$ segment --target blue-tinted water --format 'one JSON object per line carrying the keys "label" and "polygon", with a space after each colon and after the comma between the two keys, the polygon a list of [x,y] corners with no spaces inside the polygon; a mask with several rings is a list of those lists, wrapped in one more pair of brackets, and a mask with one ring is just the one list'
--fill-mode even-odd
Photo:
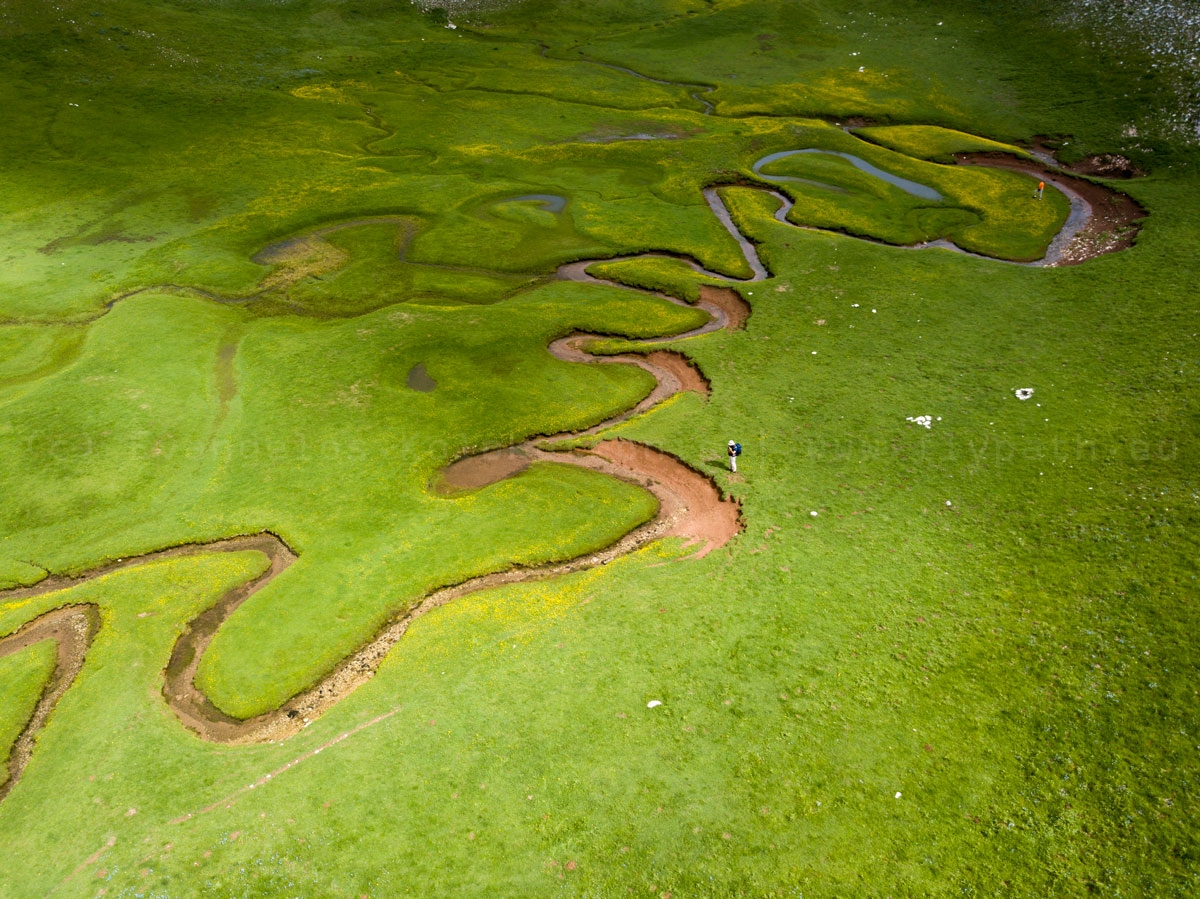
{"label": "blue-tinted water", "polygon": [[934,189],[898,176],[880,169],[863,159],[854,155],[842,152],[823,150],[814,148],[784,151],[767,155],[754,163],[752,170],[764,179],[778,182],[787,181],[806,181],[802,179],[765,174],[760,170],[771,163],[781,159],[800,154],[815,153],[838,156],[844,158],[861,171],[885,181],[916,197],[935,201],[943,199],[942,195]]}
{"label": "blue-tinted water", "polygon": [[567,198],[557,195],[547,194],[530,194],[508,198],[501,202],[519,202],[532,201],[537,202],[546,210],[553,213],[560,213],[565,207],[567,202]]}
{"label": "blue-tinted water", "polygon": [[430,377],[423,362],[415,364],[410,370],[406,378],[406,386],[416,391],[425,393],[433,391],[437,386],[436,382]]}

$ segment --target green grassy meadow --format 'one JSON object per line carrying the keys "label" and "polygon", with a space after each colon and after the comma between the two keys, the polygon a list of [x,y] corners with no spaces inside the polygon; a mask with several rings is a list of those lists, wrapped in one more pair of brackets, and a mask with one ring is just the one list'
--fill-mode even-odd
{"label": "green grassy meadow", "polygon": [[[577,574],[473,593],[417,619],[371,680],[289,740],[252,746],[209,744],[185,728],[162,699],[163,668],[188,621],[268,565],[255,551],[161,559],[33,598],[0,592],[0,635],[66,603],[95,603],[102,623],[81,672],[39,735],[31,761],[0,805],[0,897],[637,897],[1192,896],[1200,889],[1200,707],[1197,380],[1198,142],[1173,128],[1181,98],[1171,68],[1144,46],[1114,50],[1100,27],[1058,20],[1044,5],[885,1],[868,10],[835,0],[552,0],[427,4],[373,0],[66,0],[0,5],[0,259],[0,591],[174,546],[272,531],[299,560],[230,617],[202,659],[196,683],[223,712],[244,718],[280,707],[431,591],[483,574],[565,560],[604,548],[657,512],[642,487],[569,465],[542,463],[483,489],[438,495],[438,472],[457,457],[602,423],[650,394],[654,378],[637,366],[567,364],[545,348],[577,330],[601,335],[596,353],[619,353],[645,337],[689,356],[712,384],[709,399],[686,393],[594,437],[626,436],[674,454],[742,502],[743,534],[700,560],[674,538]],[[1067,197],[1014,171],[952,165],[954,152],[1026,152],[1038,138],[1065,162],[1120,153],[1145,176],[1109,182],[1149,210],[1134,247],[1068,268],[1032,267],[1068,215]],[[54,667],[52,643],[0,658],[0,758],[6,757]],[[699,287],[732,284],[753,308],[745,330],[671,340],[703,323]],[[771,274],[760,282],[700,191],[713,185]],[[942,195],[919,198],[827,152],[848,153]],[[560,281],[555,269],[578,260],[621,287]],[[746,447],[735,476],[723,454],[729,438]],[[946,238],[976,256],[908,245]],[[418,365],[436,385],[428,393],[408,386]],[[796,203],[784,224],[771,189]]]}

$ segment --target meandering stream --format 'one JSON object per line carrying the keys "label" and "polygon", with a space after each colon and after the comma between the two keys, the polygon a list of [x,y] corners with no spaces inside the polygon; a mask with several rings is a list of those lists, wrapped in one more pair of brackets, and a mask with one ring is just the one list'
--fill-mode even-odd
{"label": "meandering stream", "polygon": [[[538,580],[595,567],[665,536],[679,536],[698,545],[697,556],[723,545],[740,530],[739,506],[723,496],[712,480],[679,460],[651,447],[620,440],[602,441],[587,451],[552,452],[545,445],[561,439],[592,435],[645,412],[682,390],[703,390],[707,383],[683,356],[659,349],[646,355],[593,356],[586,351],[591,335],[576,334],[554,341],[548,349],[556,357],[573,363],[637,365],[653,375],[657,386],[642,401],[585,431],[529,440],[447,465],[441,481],[450,489],[476,489],[517,474],[534,461],[578,465],[648,487],[660,503],[656,516],[604,549],[535,569],[517,569],[479,576],[428,595],[392,619],[371,641],[350,655],[312,686],[273,711],[244,721],[222,714],[194,685],[195,670],[213,635],[247,598],[285,572],[297,557],[278,536],[266,531],[205,544],[188,544],[103,564],[75,577],[52,575],[36,585],[0,592],[0,599],[13,600],[48,594],[157,559],[251,550],[264,554],[271,564],[262,575],[227,592],[214,605],[191,621],[174,647],[164,673],[163,699],[184,725],[205,740],[233,745],[283,739],[296,733],[366,681],[416,617],[455,599],[494,586]],[[40,639],[54,639],[58,647],[57,668],[10,755],[10,779],[0,792],[2,799],[17,783],[34,749],[37,732],[51,720],[54,705],[85,666],[85,657],[99,626],[98,608],[88,605],[65,605],[36,617],[0,639],[0,655],[11,654]],[[694,331],[632,343],[655,344],[688,339],[739,326],[750,310],[733,290],[706,287],[700,303],[711,319]],[[736,225],[715,186],[702,190],[708,207],[739,248],[752,275],[742,283],[762,281],[770,276],[754,245]],[[1053,264],[1092,213],[1088,202],[1057,178],[1057,185],[1071,199],[1072,213],[1044,259],[1032,265]],[[863,171],[924,199],[942,199],[933,189],[889,174],[850,154],[837,153]],[[635,289],[594,278],[586,270],[595,263],[667,255],[650,253],[568,263],[558,268],[555,277]],[[762,173],[770,163],[799,153],[828,152],[809,148],[769,154],[755,162],[753,172],[767,181],[797,180]],[[535,201],[549,212],[563,212],[568,199],[557,194],[536,193],[510,198],[515,202]],[[761,186],[780,202],[774,219],[796,228],[787,218],[793,204],[783,193]],[[423,370],[412,370],[408,381],[416,391],[437,387]],[[684,259],[701,276],[728,284],[738,280]],[[963,252],[940,240],[920,247],[941,246]],[[317,234],[350,226],[335,223]]]}

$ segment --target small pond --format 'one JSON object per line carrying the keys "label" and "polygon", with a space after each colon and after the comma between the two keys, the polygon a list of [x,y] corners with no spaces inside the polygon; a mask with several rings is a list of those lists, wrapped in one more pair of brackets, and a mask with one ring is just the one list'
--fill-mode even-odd
{"label": "small pond", "polygon": [[559,213],[564,209],[567,203],[567,198],[562,196],[550,194],[530,194],[507,198],[501,202],[511,203],[516,202],[536,202],[540,204],[543,209],[553,213]]}
{"label": "small pond", "polygon": [[411,389],[425,393],[431,392],[437,387],[437,383],[429,376],[424,363],[416,363],[408,373],[406,379],[406,386]]}

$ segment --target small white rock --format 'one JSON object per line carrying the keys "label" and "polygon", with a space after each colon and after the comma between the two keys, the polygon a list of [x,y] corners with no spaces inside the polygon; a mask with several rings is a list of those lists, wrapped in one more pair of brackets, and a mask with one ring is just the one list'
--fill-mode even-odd
{"label": "small white rock", "polygon": [[663,703],[659,700],[652,700],[647,703],[647,708],[654,708],[659,706]]}
{"label": "small white rock", "polygon": [[902,793],[898,791],[895,794],[895,799],[899,799],[902,797]]}
{"label": "small white rock", "polygon": [[814,510],[810,512],[810,516],[815,517],[819,516],[818,515],[818,511]]}

